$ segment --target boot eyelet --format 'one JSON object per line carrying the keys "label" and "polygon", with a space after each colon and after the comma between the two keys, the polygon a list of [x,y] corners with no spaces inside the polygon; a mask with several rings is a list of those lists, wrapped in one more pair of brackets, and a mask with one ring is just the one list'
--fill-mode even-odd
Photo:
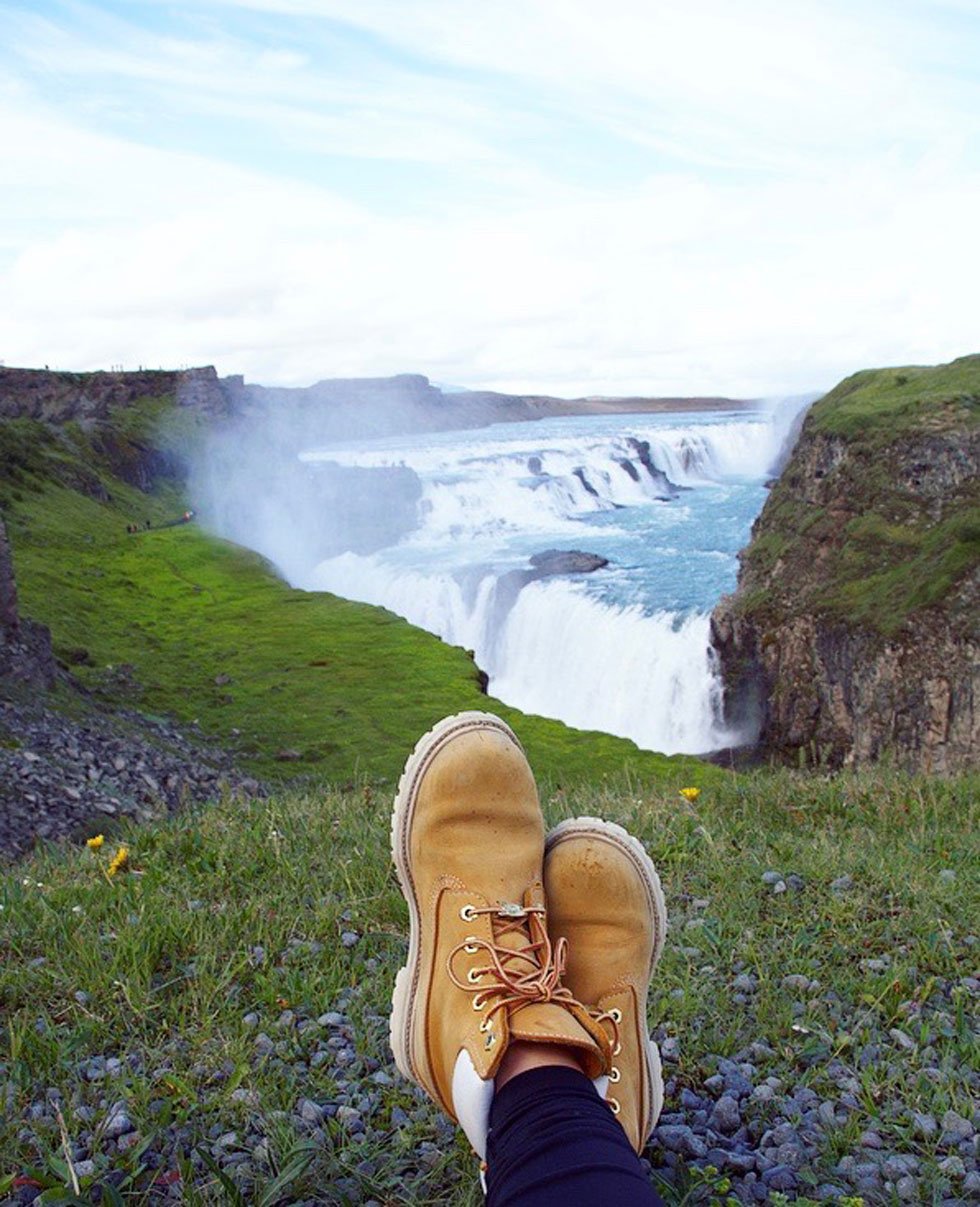
{"label": "boot eyelet", "polygon": [[464,944],[464,952],[467,954],[475,954],[478,950],[476,939],[472,936],[468,936]]}
{"label": "boot eyelet", "polygon": [[481,1033],[485,1033],[493,1029],[493,1021],[492,1017],[482,1021],[479,1025],[478,1029]]}
{"label": "boot eyelet", "polygon": [[614,1098],[607,1099],[607,1102],[613,1114],[618,1116],[620,1113],[620,1103]]}
{"label": "boot eyelet", "polygon": [[472,984],[475,984],[483,975],[482,971],[475,969],[470,969],[467,973],[467,981]]}
{"label": "boot eyelet", "polygon": [[621,1054],[622,1050],[622,1044],[618,1041],[612,1049],[612,1055],[617,1056]]}
{"label": "boot eyelet", "polygon": [[470,922],[476,919],[476,914],[475,907],[469,904],[462,906],[459,912],[460,918],[465,921]]}
{"label": "boot eyelet", "polygon": [[474,1011],[480,1012],[484,1009],[486,1004],[485,1001],[480,1000],[479,995],[476,995],[472,1000],[471,1004]]}
{"label": "boot eyelet", "polygon": [[618,1008],[614,1008],[609,1011],[610,1018],[617,1024],[622,1023],[622,1011]]}
{"label": "boot eyelet", "polygon": [[611,1069],[609,1075],[609,1081],[614,1084],[619,1082],[621,1079],[621,1074],[617,1067],[613,1066]]}
{"label": "boot eyelet", "polygon": [[484,1042],[485,1050],[489,1051],[493,1047],[496,1042],[496,1036],[492,1034],[488,1034]]}

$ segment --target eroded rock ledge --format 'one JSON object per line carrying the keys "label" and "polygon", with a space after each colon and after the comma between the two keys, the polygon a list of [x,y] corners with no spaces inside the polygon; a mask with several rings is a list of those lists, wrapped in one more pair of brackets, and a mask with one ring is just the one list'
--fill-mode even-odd
{"label": "eroded rock ledge", "polygon": [[757,729],[760,752],[769,757],[834,767],[888,758],[914,771],[951,773],[980,766],[980,356],[929,369],[882,370],[854,375],[813,407],[792,457],[754,527],[750,546],[743,552],[737,591],[720,602],[712,621],[713,640],[722,662],[730,722]]}

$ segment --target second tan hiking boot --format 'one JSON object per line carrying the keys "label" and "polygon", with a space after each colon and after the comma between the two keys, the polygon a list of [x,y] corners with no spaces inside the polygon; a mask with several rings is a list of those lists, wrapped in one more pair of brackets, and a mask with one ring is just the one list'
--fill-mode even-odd
{"label": "second tan hiking boot", "polygon": [[399,785],[392,821],[392,853],[411,919],[408,961],[395,980],[390,1029],[391,1044],[400,1072],[417,1083],[463,1128],[480,1158],[484,1156],[494,1077],[511,1040],[560,1045],[575,1052],[589,1078],[608,1072],[612,1044],[606,1029],[560,984],[562,943],[556,952],[548,935],[542,881],[544,827],[533,777],[517,739],[503,721],[488,714],[470,712],[447,718],[421,739],[409,759]]}
{"label": "second tan hiking boot", "polygon": [[615,1040],[609,1079],[598,1086],[623,1127],[636,1152],[641,1152],[661,1112],[663,1092],[659,1053],[647,1030],[647,988],[662,948],[666,931],[666,911],[658,874],[641,844],[620,826],[589,817],[562,822],[547,835],[544,871],[549,930],[554,944],[564,937],[568,944],[565,986],[607,1026]]}

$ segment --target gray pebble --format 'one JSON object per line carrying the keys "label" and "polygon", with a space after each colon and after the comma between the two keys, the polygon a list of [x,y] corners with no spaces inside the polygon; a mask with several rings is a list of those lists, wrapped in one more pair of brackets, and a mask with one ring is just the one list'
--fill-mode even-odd
{"label": "gray pebble", "polygon": [[974,1133],[973,1124],[952,1110],[948,1110],[943,1116],[942,1125],[942,1134],[940,1138],[940,1145],[950,1146],[971,1138]]}
{"label": "gray pebble", "polygon": [[703,1158],[706,1154],[707,1148],[704,1142],[696,1136],[690,1127],[682,1125],[667,1126],[658,1126],[653,1136],[665,1149],[696,1159]]}
{"label": "gray pebble", "polygon": [[941,1173],[948,1177],[955,1178],[961,1178],[965,1176],[966,1170],[963,1160],[959,1156],[951,1155],[940,1161],[938,1167]]}
{"label": "gray pebble", "polygon": [[659,1044],[660,1053],[664,1061],[674,1063],[680,1060],[681,1048],[680,1040],[675,1037],[668,1037]]}
{"label": "gray pebble", "polygon": [[963,1194],[969,1198],[975,1197],[980,1200],[980,1172],[974,1171],[967,1173],[963,1181],[961,1189]]}
{"label": "gray pebble", "polygon": [[837,892],[844,892],[853,888],[854,884],[853,878],[850,874],[846,874],[832,881],[830,886],[831,890]]}
{"label": "gray pebble", "polygon": [[101,1132],[107,1137],[113,1139],[133,1130],[134,1126],[128,1114],[124,1103],[118,1102],[111,1107]]}
{"label": "gray pebble", "polygon": [[794,1190],[797,1184],[796,1173],[787,1165],[776,1165],[761,1174],[764,1184],[772,1189],[784,1192]]}
{"label": "gray pebble", "polygon": [[725,1135],[730,1135],[736,1131],[741,1124],[741,1116],[737,1100],[729,1094],[724,1094],[714,1105],[708,1121],[709,1126],[715,1131]]}

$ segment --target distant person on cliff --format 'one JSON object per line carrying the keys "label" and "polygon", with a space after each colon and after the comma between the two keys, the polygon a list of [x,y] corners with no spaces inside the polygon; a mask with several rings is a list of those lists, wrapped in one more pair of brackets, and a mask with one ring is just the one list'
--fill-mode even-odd
{"label": "distant person on cliff", "polygon": [[666,917],[659,877],[640,843],[619,827],[590,817],[563,822],[546,837],[533,776],[517,739],[506,724],[490,714],[471,712],[445,719],[418,742],[401,778],[392,823],[393,858],[410,911],[411,931],[407,965],[398,972],[392,1005],[391,1042],[398,1068],[460,1125],[481,1160],[489,1207],[648,1207],[661,1203],[638,1157],[656,1121],[663,1099],[659,1055],[646,1030],[647,987],[664,940]]}

